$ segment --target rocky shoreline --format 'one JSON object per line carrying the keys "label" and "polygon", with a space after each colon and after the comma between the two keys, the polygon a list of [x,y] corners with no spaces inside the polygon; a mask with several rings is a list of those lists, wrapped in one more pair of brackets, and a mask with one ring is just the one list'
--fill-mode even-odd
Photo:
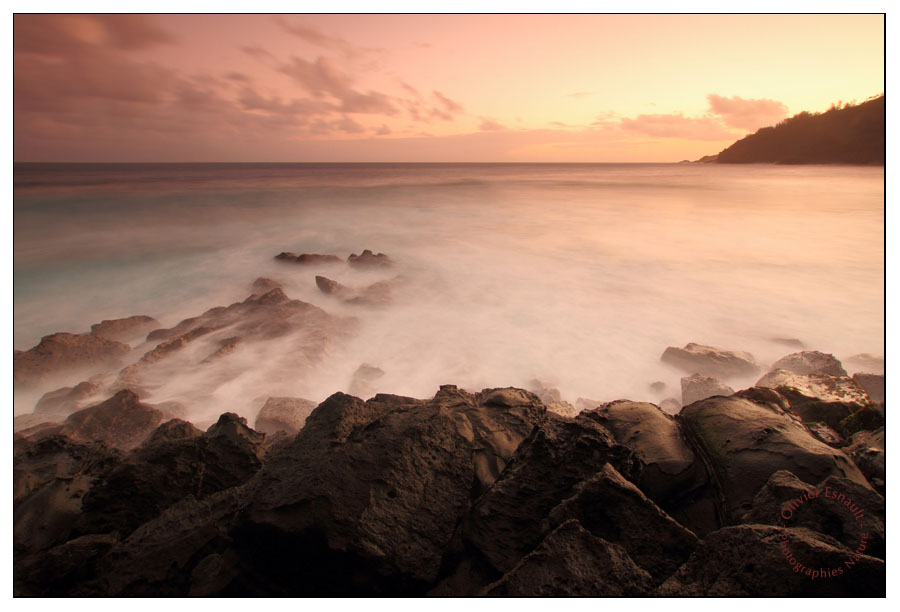
{"label": "rocky shoreline", "polygon": [[[155,387],[171,368],[197,367],[213,382],[226,375],[233,354],[275,339],[292,339],[272,361],[272,368],[300,371],[353,332],[358,321],[288,297],[275,279],[259,278],[246,301],[208,310],[168,328],[147,315],[100,322],[86,334],[54,334],[14,356],[15,389],[39,393],[65,375],[80,383],[43,392],[32,413],[16,417],[14,425],[14,591],[17,596],[542,596],[885,596],[884,359],[866,354],[843,360],[812,350],[796,350],[771,364],[758,364],[751,354],[695,344],[665,348],[660,359],[683,374],[679,399],[660,380],[649,385],[660,402],[567,400],[551,385],[535,379],[528,389],[498,388],[474,392],[444,384],[429,400],[377,393],[380,368],[360,364],[347,394],[338,392],[318,404],[302,397],[262,397],[254,422],[226,411],[203,431],[189,420],[189,400],[152,402]],[[408,284],[401,274],[358,289],[316,274],[322,295],[357,308],[385,308]],[[387,271],[395,264],[384,254],[365,251],[346,260],[330,255],[282,253],[275,258],[296,269],[324,266],[339,276],[341,265]],[[729,385],[745,376],[759,377],[755,385],[737,391]]]}

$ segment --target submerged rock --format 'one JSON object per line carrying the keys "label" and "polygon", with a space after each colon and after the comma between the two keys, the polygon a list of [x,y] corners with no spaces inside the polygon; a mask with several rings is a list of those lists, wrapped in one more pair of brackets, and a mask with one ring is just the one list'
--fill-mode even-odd
{"label": "submerged rock", "polygon": [[363,362],[356,370],[352,376],[348,390],[351,395],[362,397],[370,397],[374,394],[376,381],[382,378],[386,372],[379,368]]}
{"label": "submerged rock", "polygon": [[37,403],[34,409],[35,413],[63,414],[67,415],[85,406],[85,400],[98,394],[103,386],[102,381],[98,379],[93,379],[88,381],[84,381],[73,387],[64,387],[44,394]]}
{"label": "submerged rock", "polygon": [[282,252],[275,256],[276,260],[287,262],[307,265],[328,264],[339,263],[343,261],[335,255],[311,254],[303,254],[299,255],[291,252]]}
{"label": "submerged rock", "polygon": [[885,361],[883,356],[869,353],[860,353],[845,358],[844,361],[852,371],[863,372],[869,372],[877,374],[884,374],[885,370]]}
{"label": "submerged rock", "polygon": [[352,254],[346,259],[351,266],[362,268],[387,267],[393,265],[392,260],[386,255],[382,253],[374,253],[370,250],[366,248],[360,255]]}
{"label": "submerged rock", "polygon": [[690,343],[681,348],[667,347],[660,360],[689,374],[700,374],[706,376],[723,379],[752,375],[757,373],[760,368],[750,353],[730,351],[708,346]]}
{"label": "submerged rock", "polygon": [[262,295],[274,289],[282,288],[282,284],[279,282],[266,277],[258,277],[252,284],[250,289],[253,294]]}

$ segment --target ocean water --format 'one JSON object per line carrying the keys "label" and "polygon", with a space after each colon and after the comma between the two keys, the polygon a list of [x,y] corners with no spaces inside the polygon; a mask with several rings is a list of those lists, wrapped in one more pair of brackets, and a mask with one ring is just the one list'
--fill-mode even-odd
{"label": "ocean water", "polygon": [[[228,409],[253,419],[260,396],[291,395],[318,401],[348,387],[353,373],[362,362],[382,368],[376,391],[430,398],[442,383],[474,390],[507,385],[526,386],[534,377],[559,389],[564,398],[659,400],[664,396],[680,397],[679,373],[658,362],[665,347],[693,342],[752,352],[764,366],[792,351],[773,339],[798,338],[805,346],[844,357],[861,352],[884,353],[884,170],[874,167],[646,164],[296,164],[14,165],[14,340],[16,349],[29,349],[44,335],[61,331],[82,333],[101,320],[148,313],[168,327],[189,316],[247,298],[252,281],[262,275],[282,282],[288,295],[360,321],[355,335],[334,345],[323,358],[294,372],[268,367],[267,347],[259,347],[227,381],[200,380],[189,365],[169,374],[147,401],[189,400],[199,419]],[[355,287],[401,275],[405,280],[389,307],[371,308],[344,304],[316,289],[316,273]],[[281,251],[348,255],[367,249],[388,254],[397,264],[388,271],[358,271],[347,266],[325,268],[286,265],[272,258]],[[32,411],[36,395],[16,395],[16,414]],[[668,389],[656,394],[647,385],[659,379]],[[750,386],[754,380],[737,380],[731,386]],[[148,347],[135,347],[134,360]]]}

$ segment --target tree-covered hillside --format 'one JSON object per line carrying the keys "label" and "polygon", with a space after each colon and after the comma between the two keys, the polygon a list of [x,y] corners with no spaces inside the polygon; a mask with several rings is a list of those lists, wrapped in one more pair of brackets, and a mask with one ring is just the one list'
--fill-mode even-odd
{"label": "tree-covered hillside", "polygon": [[717,163],[773,163],[796,164],[839,163],[866,164],[885,164],[885,99],[882,95],[857,105],[836,105],[824,113],[803,112],[785,120],[773,127],[766,127],[738,141],[718,154]]}

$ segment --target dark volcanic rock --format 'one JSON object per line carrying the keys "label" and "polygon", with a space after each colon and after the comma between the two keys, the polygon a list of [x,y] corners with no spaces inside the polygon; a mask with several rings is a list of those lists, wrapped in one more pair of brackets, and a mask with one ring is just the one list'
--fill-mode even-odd
{"label": "dark volcanic rock", "polygon": [[110,320],[104,320],[100,323],[91,325],[91,334],[98,337],[120,342],[125,342],[144,337],[150,331],[159,327],[159,322],[155,319],[146,315],[137,315],[125,318]]}
{"label": "dark volcanic rock", "polygon": [[854,412],[850,415],[844,418],[838,425],[837,430],[844,436],[849,437],[860,431],[873,431],[885,425],[884,412],[884,404],[875,404],[877,405],[867,406]]}
{"label": "dark volcanic rock", "polygon": [[787,470],[774,473],[755,497],[752,509],[742,520],[746,523],[777,525],[791,527],[802,527],[834,538],[855,551],[861,542],[861,534],[866,533],[866,555],[885,559],[885,506],[883,497],[869,488],[839,477],[830,477],[816,486],[803,482]]}
{"label": "dark volcanic rock", "polygon": [[809,431],[819,440],[835,448],[840,448],[846,445],[847,441],[842,436],[827,425],[821,422],[808,422],[804,423]]}
{"label": "dark volcanic rock", "polygon": [[393,265],[393,263],[388,256],[382,253],[375,254],[371,250],[365,249],[360,255],[352,254],[347,259],[348,263],[353,266],[362,268],[385,267]]}
{"label": "dark volcanic rock", "polygon": [[739,396],[710,398],[685,407],[679,415],[679,420],[694,438],[708,459],[724,496],[726,521],[740,516],[749,509],[756,493],[777,470],[788,470],[807,482],[819,482],[832,475],[844,477],[868,487],[864,477],[844,453],[830,447],[817,439],[801,424],[771,404],[761,404]]}
{"label": "dark volcanic rock", "polygon": [[630,448],[643,465],[639,477],[635,482],[646,495],[682,523],[701,534],[720,527],[710,478],[702,461],[691,449],[676,419],[652,404],[640,402],[616,401],[602,406],[596,410],[582,413],[585,417],[595,420],[612,433],[618,443]]}
{"label": "dark volcanic rock", "polygon": [[143,444],[127,456],[124,461],[103,477],[84,498],[83,514],[77,525],[81,533],[104,533],[117,531],[124,539],[141,525],[159,515],[163,510],[189,495],[199,499],[247,481],[262,465],[260,457],[263,436],[248,428],[245,420],[227,412],[204,434],[185,421],[173,420],[160,425]]}
{"label": "dark volcanic rock", "polygon": [[78,372],[95,372],[117,366],[130,349],[128,345],[89,334],[76,335],[68,333],[58,333],[43,337],[38,345],[14,356],[14,382],[17,386],[30,387],[35,386],[54,375]]}
{"label": "dark volcanic rock", "polygon": [[389,281],[380,281],[361,289],[353,289],[345,286],[338,282],[323,276],[316,276],[315,280],[318,287],[323,293],[337,297],[345,303],[368,306],[381,306],[389,304],[393,301],[393,284]]}
{"label": "dark volcanic rock", "polygon": [[540,523],[560,502],[572,496],[578,483],[593,477],[607,462],[628,478],[636,478],[640,464],[627,448],[618,444],[604,428],[582,414],[572,420],[548,413],[546,418],[520,446],[512,460],[491,487],[475,501],[463,525],[462,544],[474,557],[474,564],[461,564],[457,572],[473,572],[465,582],[472,588],[479,584],[487,585],[513,569],[519,559],[537,546],[547,533]]}
{"label": "dark volcanic rock", "polygon": [[719,395],[724,396],[731,396],[735,391],[730,387],[721,383],[715,378],[695,374],[681,379],[682,401],[683,406],[706,398]]}
{"label": "dark volcanic rock", "polygon": [[[883,597],[885,593],[885,567],[883,561],[863,554],[859,555],[827,536],[801,528],[784,528],[765,525],[740,525],[721,529],[707,536],[693,555],[673,576],[657,589],[655,595],[672,596],[784,597],[789,596],[822,597]],[[814,570],[842,570],[836,576],[811,578]]]}
{"label": "dark volcanic rock", "polygon": [[303,427],[308,417],[316,407],[316,403],[307,399],[288,397],[269,397],[257,415],[254,426],[254,430],[267,434],[274,434],[280,431],[284,432],[290,436],[296,435]]}
{"label": "dark volcanic rock", "polygon": [[725,379],[736,377],[753,375],[759,371],[759,367],[751,354],[744,352],[735,352],[693,343],[689,343],[682,348],[668,347],[664,352],[661,358],[662,362],[669,364],[689,374],[699,374],[716,378]]}
{"label": "dark volcanic rock", "polygon": [[63,436],[53,435],[31,442],[19,437],[14,444],[14,475],[13,526],[14,550],[18,558],[51,548],[68,540],[80,511],[83,497],[97,477],[119,461],[120,453],[101,444],[76,442]]}
{"label": "dark volcanic rock", "polygon": [[155,408],[141,403],[137,395],[128,390],[123,390],[101,404],[74,412],[64,422],[60,433],[78,441],[98,441],[123,450],[129,450],[139,445],[161,422],[163,418],[162,412]]}
{"label": "dark volcanic rock", "polygon": [[636,487],[621,476],[611,465],[607,464],[594,477],[581,483],[576,487],[572,496],[562,502],[549,513],[550,526],[560,525],[570,519],[575,519],[595,536],[624,548],[636,564],[648,572],[657,585],[670,576],[689,556],[697,546],[699,541],[696,535],[674,520],[649,499]]}
{"label": "dark volcanic rock", "polygon": [[860,431],[852,435],[849,445],[842,449],[850,456],[875,490],[884,495],[885,491],[885,429],[882,427],[874,431]]}
{"label": "dark volcanic rock", "polygon": [[538,596],[639,596],[648,593],[652,587],[651,578],[646,572],[636,565],[623,548],[596,537],[582,527],[577,520],[573,519],[562,524],[547,536],[536,549],[526,556],[500,580],[488,586],[483,594],[493,596],[533,597]]}
{"label": "dark volcanic rock", "polygon": [[831,354],[827,354],[816,351],[801,351],[784,357],[776,362],[771,366],[770,371],[781,369],[801,375],[816,374],[826,374],[834,376],[848,376],[840,361]]}

